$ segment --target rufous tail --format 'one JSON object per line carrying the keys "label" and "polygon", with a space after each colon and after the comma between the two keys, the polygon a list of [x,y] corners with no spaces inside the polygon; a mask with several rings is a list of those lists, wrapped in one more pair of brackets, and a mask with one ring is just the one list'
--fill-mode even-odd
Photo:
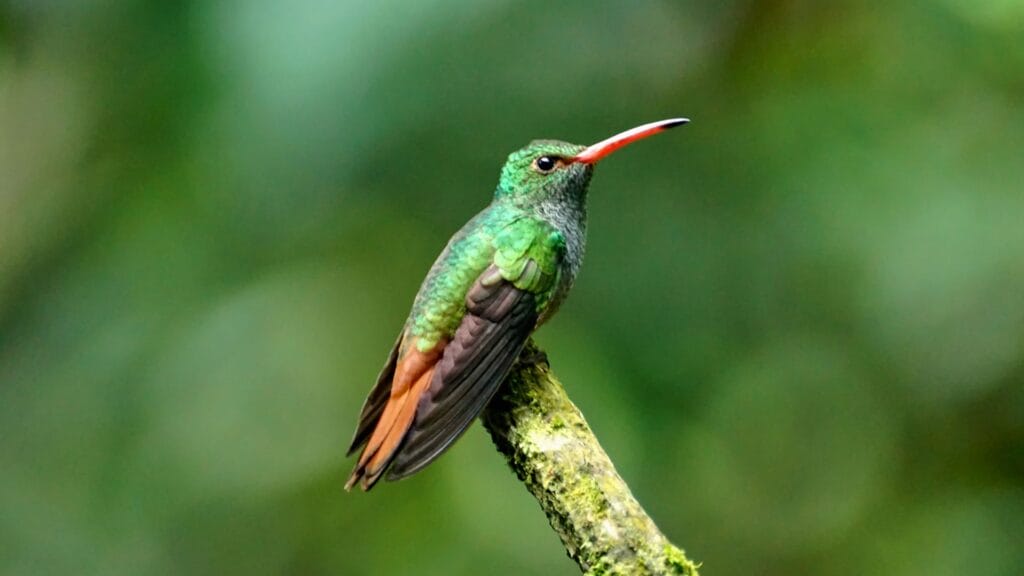
{"label": "rufous tail", "polygon": [[395,457],[414,420],[420,398],[430,385],[442,345],[427,353],[419,352],[414,346],[410,346],[410,350],[398,363],[392,384],[390,396],[359,459],[344,488],[348,491],[358,483],[364,491],[369,489],[376,483]]}

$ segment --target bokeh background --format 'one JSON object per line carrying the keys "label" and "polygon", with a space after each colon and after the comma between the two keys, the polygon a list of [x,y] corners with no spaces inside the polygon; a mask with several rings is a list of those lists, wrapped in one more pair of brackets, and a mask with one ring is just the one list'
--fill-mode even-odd
{"label": "bokeh background", "polygon": [[1024,3],[1013,0],[571,2],[381,1],[6,1],[0,2],[0,574],[576,574],[538,506],[509,472],[479,424],[427,472],[365,495],[340,490],[351,463],[343,457],[359,408],[404,318],[422,276],[451,233],[487,203],[506,154],[537,137],[590,143],[642,122],[685,114],[693,124],[621,151],[599,167],[591,189],[589,254],[573,296],[537,339],[635,492],[661,527],[711,574],[1022,574],[1024,550]]}

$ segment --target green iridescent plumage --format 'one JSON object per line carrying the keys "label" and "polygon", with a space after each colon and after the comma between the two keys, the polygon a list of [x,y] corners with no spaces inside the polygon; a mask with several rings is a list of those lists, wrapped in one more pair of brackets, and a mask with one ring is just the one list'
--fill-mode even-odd
{"label": "green iridescent plumage", "polygon": [[586,232],[586,195],[595,162],[627,143],[684,122],[678,119],[640,126],[588,147],[550,140],[536,141],[508,156],[491,203],[456,233],[434,263],[418,293],[409,316],[386,365],[363,407],[349,453],[364,447],[346,486],[360,485],[369,490],[386,471],[390,480],[405,477],[425,467],[451,445],[469,426],[498,389],[532,332],[556,312],[572,285],[582,261]]}
{"label": "green iridescent plumage", "polygon": [[[567,292],[567,285],[561,290],[560,279],[571,283],[582,257],[586,186],[593,168],[588,165],[570,165],[560,168],[560,173],[542,173],[531,167],[538,157],[569,158],[585,147],[556,141],[537,141],[509,156],[491,204],[467,223],[452,239],[433,265],[415,301],[406,325],[407,336],[416,337],[416,345],[422,352],[431,349],[442,339],[450,338],[465,314],[465,296],[473,282],[492,264],[496,265],[503,277],[518,288],[535,294],[538,315],[546,320],[549,306],[559,304],[552,299]],[[579,241],[578,250],[568,262],[567,235]]]}

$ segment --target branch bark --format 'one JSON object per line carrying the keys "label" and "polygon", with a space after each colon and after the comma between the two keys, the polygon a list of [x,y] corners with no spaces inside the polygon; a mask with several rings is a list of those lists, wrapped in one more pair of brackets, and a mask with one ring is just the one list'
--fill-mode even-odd
{"label": "branch bark", "polygon": [[530,341],[499,392],[483,413],[484,425],[513,470],[540,504],[571,557],[587,575],[653,575],[674,574],[697,575],[697,566],[664,536],[636,500],[578,410],[551,372],[545,355]]}

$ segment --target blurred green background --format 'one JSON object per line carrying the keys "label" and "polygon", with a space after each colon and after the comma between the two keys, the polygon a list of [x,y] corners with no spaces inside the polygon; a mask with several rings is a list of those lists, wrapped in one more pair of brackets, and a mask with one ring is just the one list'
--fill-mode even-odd
{"label": "blurred green background", "polygon": [[589,143],[642,122],[684,114],[693,124],[624,150],[600,166],[591,187],[589,255],[571,299],[537,338],[639,499],[667,534],[714,574],[1020,574],[1024,560],[1024,4],[1014,0],[582,2],[381,1],[1,1],[0,6],[0,574],[576,574],[542,512],[509,471],[478,424],[427,472],[365,495],[340,490],[352,462],[343,458],[359,406],[383,362],[424,273],[451,233],[488,202],[506,154],[537,137]]}

